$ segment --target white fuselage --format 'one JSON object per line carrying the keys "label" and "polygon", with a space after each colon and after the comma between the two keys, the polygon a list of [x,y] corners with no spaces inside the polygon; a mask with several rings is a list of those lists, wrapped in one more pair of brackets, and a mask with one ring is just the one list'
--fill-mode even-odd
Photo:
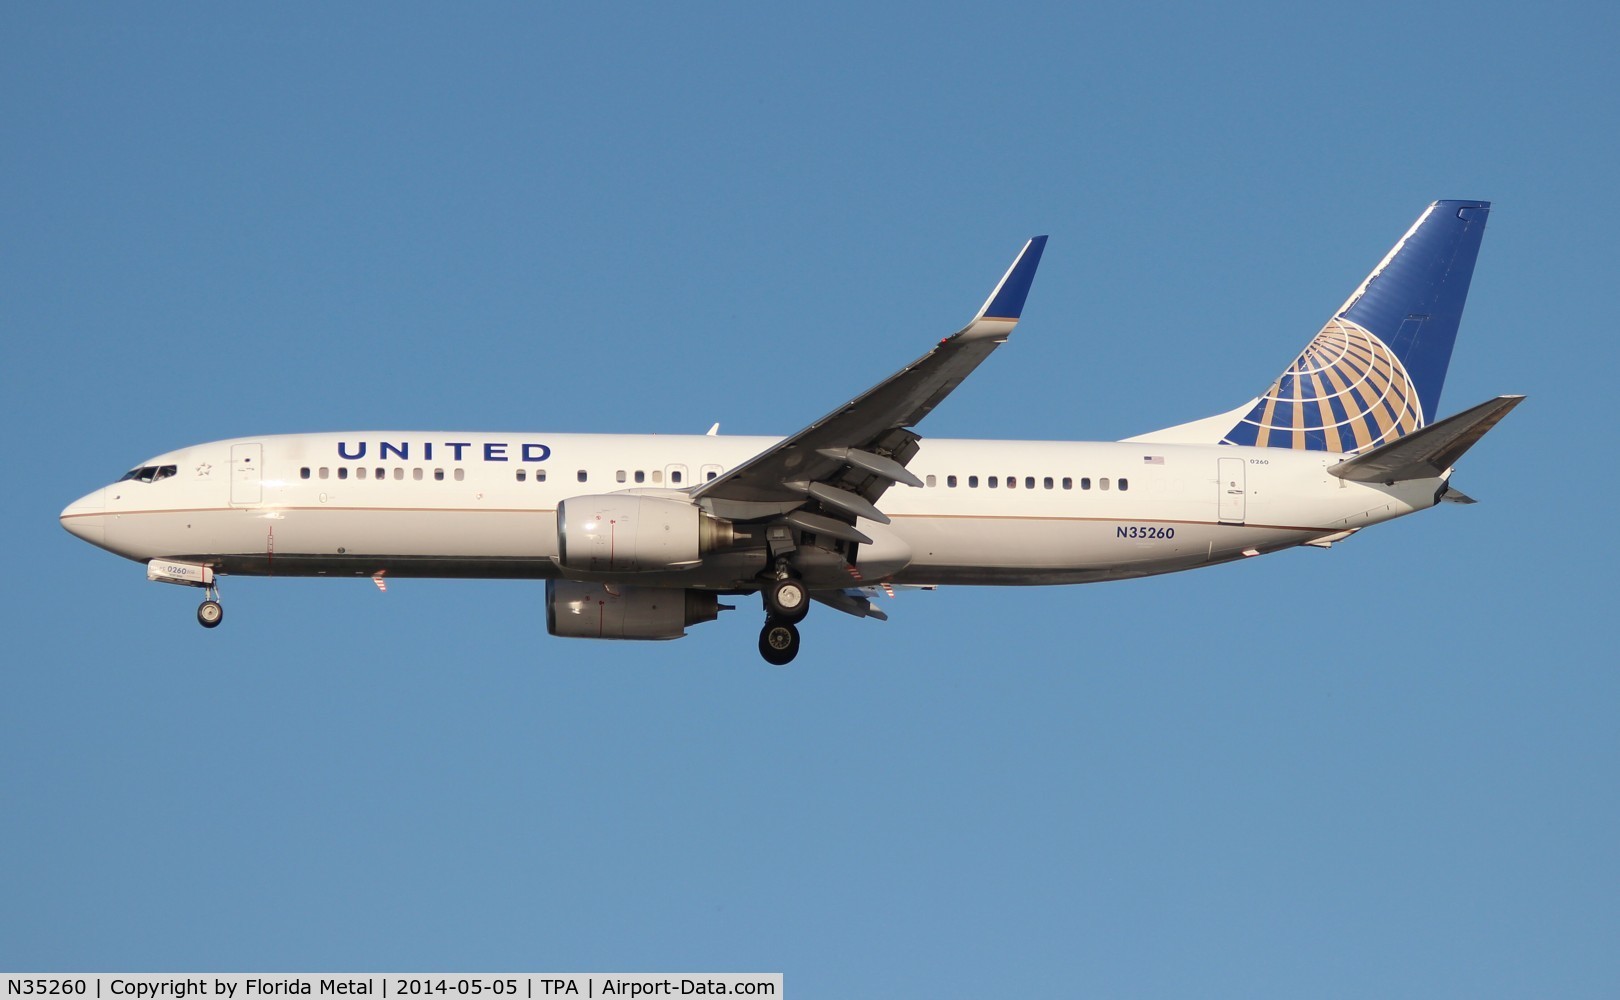
{"label": "white fuselage", "polygon": [[[173,559],[208,564],[220,572],[257,575],[410,576],[543,578],[560,576],[555,511],[565,498],[630,490],[673,492],[703,483],[773,446],[774,437],[353,432],[267,436],[207,443],[170,452],[146,463],[175,470],[156,481],[123,480],[90,494],[63,511],[63,524],[77,535],[133,560]],[[1437,479],[1384,485],[1347,482],[1326,472],[1342,455],[1288,449],[1176,444],[947,440],[930,438],[909,466],[926,487],[891,486],[878,503],[892,524],[857,523],[873,543],[859,546],[855,566],[827,568],[815,586],[1074,583],[1133,577],[1193,568],[1335,536],[1431,506],[1442,483]],[[766,561],[763,548],[744,545],[688,569],[636,576],[646,585],[723,590],[750,587]]]}

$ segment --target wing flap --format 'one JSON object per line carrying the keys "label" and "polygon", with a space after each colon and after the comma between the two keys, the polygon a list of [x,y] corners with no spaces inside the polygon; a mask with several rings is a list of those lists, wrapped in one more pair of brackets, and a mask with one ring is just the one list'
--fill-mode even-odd
{"label": "wing flap", "polygon": [[888,621],[888,616],[867,597],[857,590],[812,591],[811,597],[818,602],[846,614],[859,618],[869,617],[881,621]]}
{"label": "wing flap", "polygon": [[872,544],[872,539],[852,525],[836,519],[803,511],[793,511],[780,518],[781,521],[801,530],[859,544]]}

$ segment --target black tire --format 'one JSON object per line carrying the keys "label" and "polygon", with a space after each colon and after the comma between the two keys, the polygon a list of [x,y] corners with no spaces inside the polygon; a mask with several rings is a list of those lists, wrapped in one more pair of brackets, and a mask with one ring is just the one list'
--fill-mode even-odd
{"label": "black tire", "polygon": [[206,628],[215,628],[223,621],[223,607],[216,601],[209,600],[203,602],[199,607],[197,613],[199,623]]}
{"label": "black tire", "polygon": [[800,579],[789,577],[769,583],[762,593],[768,616],[786,624],[797,624],[807,616],[810,606],[809,592]]}
{"label": "black tire", "polygon": [[796,627],[791,623],[779,621],[767,621],[760,634],[759,649],[762,656],[768,663],[778,666],[785,666],[796,657],[800,646],[800,636]]}

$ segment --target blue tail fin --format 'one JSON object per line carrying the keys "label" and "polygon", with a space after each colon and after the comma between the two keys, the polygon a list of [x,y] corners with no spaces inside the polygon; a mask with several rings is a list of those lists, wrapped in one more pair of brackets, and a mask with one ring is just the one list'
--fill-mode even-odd
{"label": "blue tail fin", "polygon": [[1145,440],[1217,440],[1228,444],[1340,452],[1362,452],[1401,437],[1434,420],[1490,206],[1480,201],[1438,201],[1430,206],[1303,351],[1261,396],[1230,413],[1140,437]]}

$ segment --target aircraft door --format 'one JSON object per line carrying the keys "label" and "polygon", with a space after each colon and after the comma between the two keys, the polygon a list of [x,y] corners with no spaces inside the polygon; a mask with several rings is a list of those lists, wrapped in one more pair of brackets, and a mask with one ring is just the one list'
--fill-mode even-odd
{"label": "aircraft door", "polygon": [[1245,460],[1236,458],[1222,458],[1218,460],[1219,472],[1219,522],[1226,524],[1243,524],[1246,516],[1246,507]]}
{"label": "aircraft door", "polygon": [[262,501],[261,479],[262,447],[261,443],[233,444],[231,450],[231,505],[236,506],[256,505]]}

